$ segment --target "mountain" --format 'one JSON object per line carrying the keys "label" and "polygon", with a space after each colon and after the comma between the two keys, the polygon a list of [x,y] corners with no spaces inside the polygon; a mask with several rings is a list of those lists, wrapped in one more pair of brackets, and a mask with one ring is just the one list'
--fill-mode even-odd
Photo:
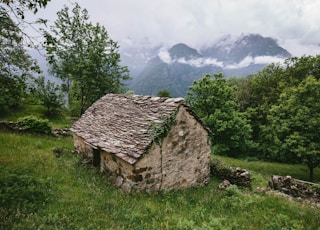
{"label": "mountain", "polygon": [[140,75],[133,83],[131,87],[136,94],[149,95],[156,95],[159,90],[164,89],[168,89],[172,96],[177,97],[185,95],[186,92],[191,84],[192,85],[193,81],[198,79],[206,73],[221,72],[222,68],[211,65],[202,65],[201,62],[203,56],[199,54],[197,50],[191,48],[184,44],[181,43],[174,46],[167,51],[162,51],[154,58],[150,60]]}
{"label": "mountain", "polygon": [[157,53],[149,52],[148,61],[146,61],[142,70],[139,74],[135,75],[133,80],[130,84],[129,88],[137,94],[148,95],[155,95],[162,89],[168,89],[173,97],[184,97],[190,85],[196,80],[202,77],[206,74],[212,74],[218,72],[223,72],[225,76],[245,76],[259,71],[272,62],[280,62],[292,55],[289,52],[278,45],[277,41],[272,38],[263,36],[256,34],[250,34],[237,37],[225,36],[209,47],[204,48],[200,50],[195,49],[183,43],[176,44],[169,49],[157,48]]}
{"label": "mountain", "polygon": [[198,58],[202,57],[201,56],[196,49],[191,48],[188,46],[182,43],[181,43],[174,45],[171,49],[170,47],[169,53],[172,59],[175,59],[184,58],[187,60]]}
{"label": "mountain", "polygon": [[130,44],[125,44],[120,48],[121,60],[121,65],[129,67],[131,76],[135,78],[141,73],[148,63],[152,58],[156,57],[162,47],[161,45],[153,45],[148,41],[144,41],[140,44],[131,44],[135,42],[131,41],[127,42],[129,41],[125,42]]}
{"label": "mountain", "polygon": [[224,37],[217,41],[217,43],[210,47],[201,51],[204,56],[215,58],[220,61],[222,61],[226,64],[240,63],[244,59],[249,56],[254,57],[266,56],[279,57],[286,58],[292,56],[289,52],[278,45],[276,40],[272,38],[268,37],[264,37],[258,34],[251,34],[247,35],[243,35],[235,39],[228,35]]}

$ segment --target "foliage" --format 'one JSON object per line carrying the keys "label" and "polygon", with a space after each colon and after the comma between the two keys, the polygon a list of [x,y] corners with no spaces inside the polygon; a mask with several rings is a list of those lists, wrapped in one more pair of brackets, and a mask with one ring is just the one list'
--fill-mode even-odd
{"label": "foliage", "polygon": [[30,115],[31,116],[26,116],[18,119],[18,123],[22,130],[28,132],[36,133],[41,134],[51,134],[51,126],[48,119],[39,119],[34,116]]}
{"label": "foliage", "polygon": [[176,120],[176,116],[178,112],[178,109],[175,110],[175,111],[168,116],[160,116],[160,123],[157,123],[153,121],[150,124],[149,130],[148,131],[151,138],[155,143],[160,144],[161,142],[167,135],[171,129],[171,127],[175,124]]}
{"label": "foliage", "polygon": [[12,110],[21,104],[25,95],[27,84],[27,80],[40,71],[38,66],[35,61],[31,59],[24,48],[22,35],[20,30],[16,23],[11,19],[9,14],[4,7],[0,5],[0,78],[0,110]]}
{"label": "foliage", "polygon": [[319,102],[320,92],[320,81],[313,76],[309,76],[303,80],[297,87],[290,87],[283,91],[278,101],[278,105],[273,105],[271,109],[268,118],[270,125],[265,128],[264,132],[271,133],[273,136],[269,144],[273,147],[268,149],[271,153],[275,155],[274,158],[279,158],[285,161],[290,161],[295,163],[300,162],[304,162],[308,167],[310,171],[310,180],[313,180],[313,168],[320,166],[320,151],[319,136],[318,132],[320,128],[320,106]]}
{"label": "foliage", "polygon": [[245,112],[248,107],[250,104],[251,95],[250,84],[251,80],[251,76],[249,74],[249,76],[238,78],[234,77],[227,80],[230,85],[235,87],[236,88],[235,93],[235,97],[236,103],[238,103],[240,107],[240,111]]}
{"label": "foliage", "polygon": [[160,90],[157,94],[158,97],[165,97],[172,98],[171,94],[170,94],[169,90],[165,89]]}
{"label": "foliage", "polygon": [[256,74],[251,76],[250,85],[250,97],[249,104],[246,110],[248,114],[250,119],[253,132],[253,138],[259,142],[263,142],[260,136],[261,128],[260,130],[261,125],[265,125],[267,121],[267,116],[272,105],[276,103],[282,90],[284,86],[283,80],[283,70],[280,64],[271,64]]}
{"label": "foliage", "polygon": [[62,94],[60,86],[55,84],[55,83],[48,80],[45,83],[45,78],[42,76],[36,79],[35,80],[35,85],[32,91],[35,97],[39,99],[40,100],[42,105],[44,105],[47,109],[47,114],[50,115],[57,113],[58,110],[61,109],[64,104],[63,94]]}
{"label": "foliage", "polygon": [[315,55],[317,56],[311,56],[293,57],[286,60],[284,68],[285,72],[284,72],[286,79],[285,79],[288,86],[297,86],[306,78],[311,75],[318,79],[320,78],[320,55]]}
{"label": "foliage", "polygon": [[[20,209],[12,207],[11,211],[15,211],[15,218],[9,218],[0,225],[5,229],[241,229],[317,229],[320,223],[319,208],[296,202],[290,201],[283,197],[243,190],[233,186],[225,192],[215,190],[221,181],[211,178],[211,182],[205,187],[194,188],[178,191],[165,191],[155,194],[139,193],[128,195],[113,186],[108,178],[102,175],[97,169],[80,164],[77,156],[69,153],[73,147],[71,139],[62,139],[5,133],[0,133],[0,164],[6,172],[16,172],[15,168],[24,168],[37,181],[45,181],[50,182],[49,200],[45,202],[34,202],[38,209]],[[266,167],[260,167],[266,162],[247,162],[236,159],[238,165],[251,171],[252,167],[265,169],[264,175],[269,177],[262,182],[265,186],[268,178],[274,173],[274,169],[282,168],[282,163],[274,166],[270,163]],[[52,153],[51,149],[58,146],[66,150],[61,156],[57,157]],[[296,171],[301,167],[286,165],[287,171],[305,174],[304,170]],[[8,209],[0,209],[3,218],[8,214]],[[258,178],[260,174],[255,170],[253,177]],[[222,159],[235,161],[235,159],[218,157]]]}
{"label": "foliage", "polygon": [[24,15],[27,10],[29,10],[33,12],[35,14],[37,13],[39,8],[44,8],[50,0],[1,0],[0,3],[7,5],[14,13],[22,19],[24,19],[25,15]]}
{"label": "foliage", "polygon": [[243,113],[239,112],[238,107],[239,107],[235,100],[235,88],[227,83],[226,79],[223,78],[222,74],[215,74],[213,79],[208,74],[205,77],[194,82],[190,89],[186,98],[186,101],[198,115],[204,123],[206,125],[213,131],[214,135],[212,143],[213,147],[213,152],[217,154],[223,154],[231,156],[238,156],[242,153],[247,153],[254,145],[251,139],[251,128],[246,118]]}
{"label": "foliage", "polygon": [[120,66],[120,55],[118,52],[119,45],[110,38],[105,28],[99,24],[94,25],[88,21],[89,17],[87,10],[82,8],[76,3],[70,14],[69,10],[66,6],[58,12],[58,17],[51,29],[51,33],[44,30],[45,41],[44,45],[47,52],[47,59],[51,67],[51,72],[57,77],[63,81],[64,90],[68,93],[69,101],[69,105],[79,109],[78,114],[82,114],[91,104],[106,93],[119,93],[123,91],[124,81],[129,79],[128,71],[127,67]]}
{"label": "foliage", "polygon": [[0,0],[0,78],[0,111],[12,111],[21,105],[24,100],[27,87],[27,83],[33,75],[38,74],[40,70],[37,64],[26,51],[24,47],[25,43],[29,46],[34,45],[33,39],[22,30],[27,26],[32,27],[33,23],[29,23],[25,21],[25,12],[32,11],[35,15],[39,8],[45,7],[50,0],[19,0],[15,1],[11,0]]}
{"label": "foliage", "polygon": [[[307,76],[312,75],[318,80],[320,76],[319,68],[320,64],[320,55],[316,56],[311,56],[295,57],[286,59],[284,64],[271,64],[263,69],[263,70],[251,76],[250,77],[250,102],[248,107],[246,110],[250,117],[251,123],[253,130],[253,138],[259,142],[264,143],[264,133],[261,132],[261,127],[267,126],[267,117],[272,106],[277,104],[281,93],[286,89],[294,86],[297,87]],[[263,151],[264,146],[259,149],[259,151]]]}

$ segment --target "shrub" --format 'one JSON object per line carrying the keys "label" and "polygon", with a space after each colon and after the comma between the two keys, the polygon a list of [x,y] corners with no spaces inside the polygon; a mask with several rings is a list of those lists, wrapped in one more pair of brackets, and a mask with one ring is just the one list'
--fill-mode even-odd
{"label": "shrub", "polygon": [[39,119],[34,116],[26,116],[18,119],[18,123],[21,129],[21,130],[34,133],[45,134],[50,134],[52,130],[49,120],[45,119]]}

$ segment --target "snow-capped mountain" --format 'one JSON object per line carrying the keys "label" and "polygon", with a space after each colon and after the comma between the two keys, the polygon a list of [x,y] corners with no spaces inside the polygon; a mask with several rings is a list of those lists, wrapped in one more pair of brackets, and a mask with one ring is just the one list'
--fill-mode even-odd
{"label": "snow-capped mountain", "polygon": [[124,62],[130,69],[133,80],[129,87],[137,94],[154,95],[162,89],[168,89],[173,97],[185,96],[189,86],[196,80],[202,77],[206,74],[212,74],[218,72],[223,72],[225,76],[245,76],[257,72],[273,62],[280,62],[292,55],[289,52],[278,45],[275,39],[256,34],[242,35],[239,37],[225,36],[209,47],[198,50],[194,49],[183,43],[176,44],[169,49],[164,49],[163,47],[149,48],[147,52],[135,52],[135,56],[146,53],[144,62],[142,57],[139,62],[136,56],[134,65],[140,65],[141,72],[137,71],[133,71],[132,65],[129,58]]}

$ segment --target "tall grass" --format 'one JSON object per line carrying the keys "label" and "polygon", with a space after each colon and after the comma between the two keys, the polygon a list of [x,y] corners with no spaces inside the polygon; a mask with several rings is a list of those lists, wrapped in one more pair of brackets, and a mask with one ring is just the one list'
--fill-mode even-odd
{"label": "tall grass", "polygon": [[[4,197],[14,191],[16,197],[23,194],[27,196],[18,200],[18,204],[9,204],[1,208],[1,229],[161,229],[317,229],[320,224],[319,208],[301,203],[294,202],[278,196],[257,193],[247,190],[241,190],[234,185],[225,191],[217,191],[217,186],[221,181],[212,179],[208,186],[177,191],[166,191],[155,194],[138,193],[129,195],[114,187],[107,177],[102,175],[94,168],[80,164],[78,156],[71,154],[72,142],[71,138],[59,139],[48,137],[14,134],[0,132],[0,169],[7,174],[13,174],[19,179],[25,174],[42,195],[37,202],[33,199],[28,200],[28,196],[32,198],[34,189],[23,185],[20,190],[8,186],[8,190],[2,188],[0,196]],[[260,177],[260,182],[268,180],[263,178],[268,174],[267,170],[260,175],[259,169],[247,162],[238,161],[240,167],[244,167],[250,170],[253,166],[255,176]],[[62,154],[53,154],[52,149],[56,147],[63,148]],[[291,171],[295,171],[295,166],[291,166]],[[229,158],[223,158],[226,162]]]}

